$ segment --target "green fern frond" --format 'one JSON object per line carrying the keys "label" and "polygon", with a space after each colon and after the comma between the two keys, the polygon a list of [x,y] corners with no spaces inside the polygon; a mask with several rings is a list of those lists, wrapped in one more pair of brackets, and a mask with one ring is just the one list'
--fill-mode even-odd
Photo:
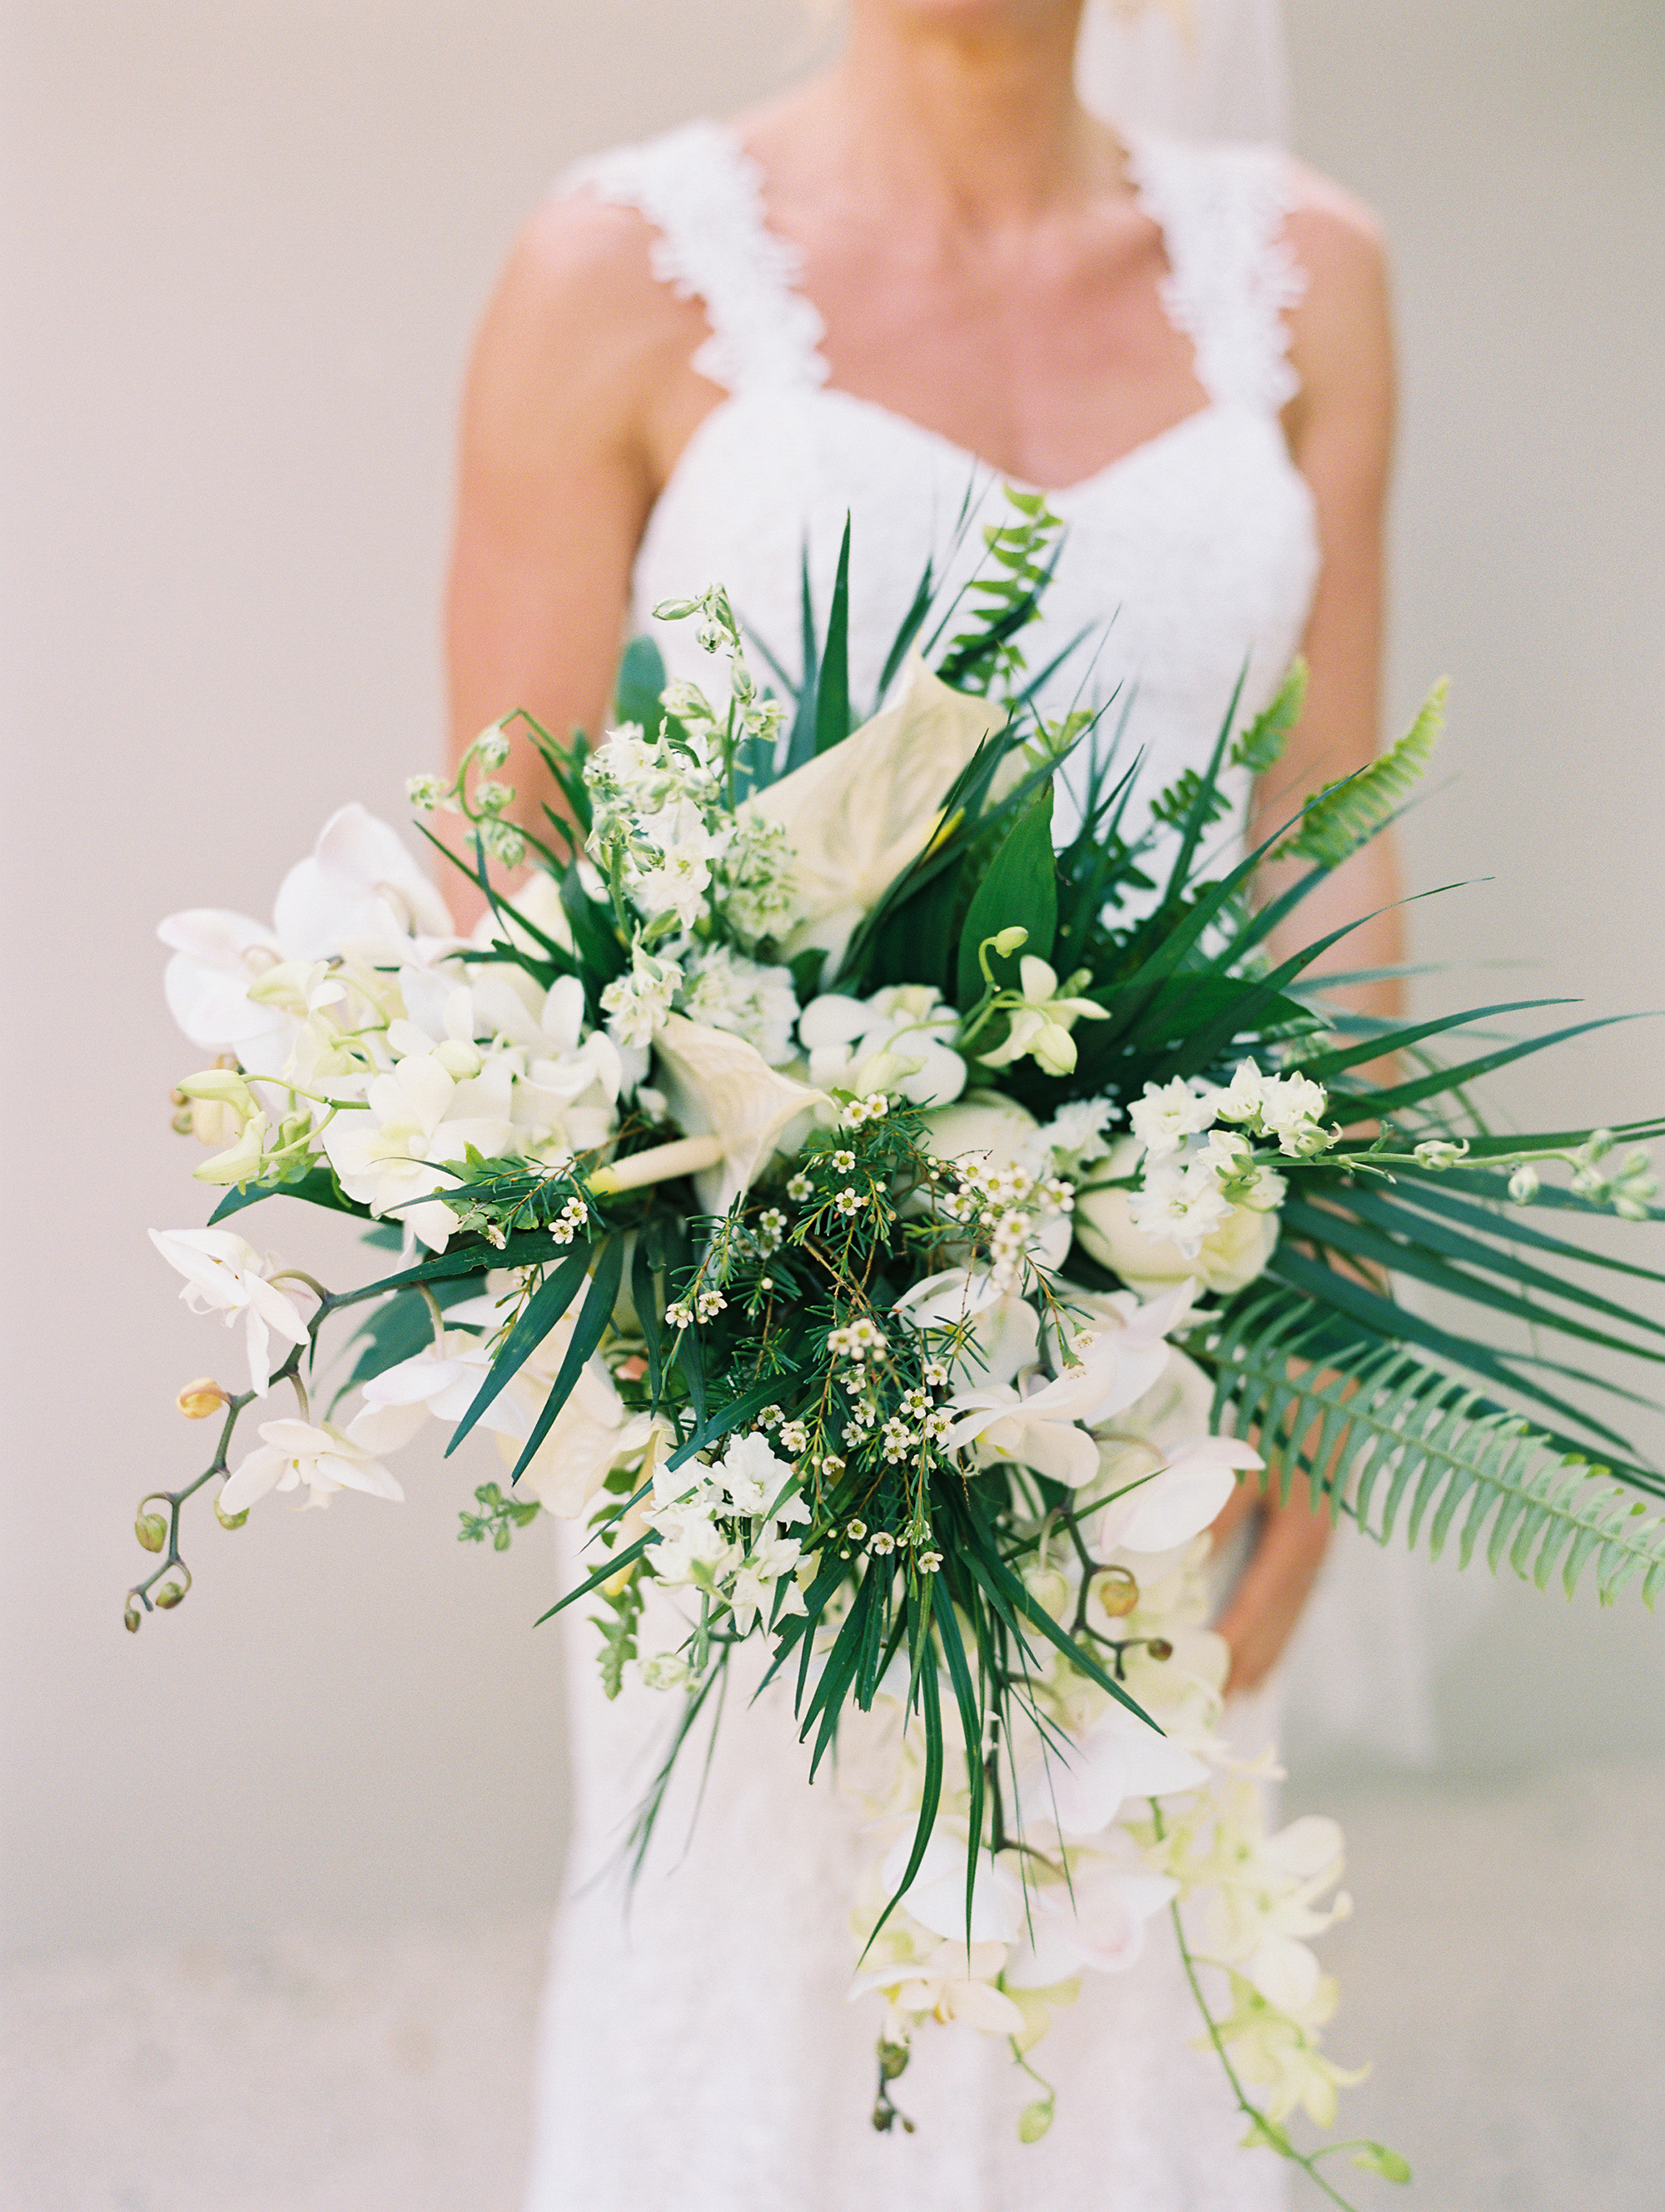
{"label": "green fern frond", "polygon": [[1253,1436],[1285,1499],[1297,1473],[1311,1471],[1325,1490],[1333,1516],[1346,1509],[1376,1541],[1389,1542],[1403,1515],[1406,1540],[1438,1558],[1455,1527],[1459,1560],[1466,1566],[1481,1545],[1493,1572],[1504,1562],[1543,1589],[1558,1570],[1569,1597],[1587,1569],[1593,1572],[1601,1601],[1609,1605],[1637,1574],[1649,1608],[1665,1585],[1665,1522],[1604,1468],[1589,1463],[1486,1397],[1478,1387],[1389,1343],[1322,1346],[1309,1302],[1275,1296],[1250,1301],[1212,1348],[1218,1365],[1213,1426],[1229,1413],[1236,1433]]}
{"label": "green fern frond", "polygon": [[1230,755],[1231,766],[1246,769],[1257,776],[1267,773],[1281,757],[1301,713],[1306,691],[1309,670],[1303,658],[1297,656],[1273,701],[1234,742]]}
{"label": "green fern frond", "polygon": [[1429,695],[1411,728],[1388,751],[1357,774],[1333,784],[1307,803],[1298,830],[1278,848],[1273,858],[1301,858],[1333,869],[1376,834],[1402,805],[1426,769],[1443,726],[1448,683],[1443,678]]}

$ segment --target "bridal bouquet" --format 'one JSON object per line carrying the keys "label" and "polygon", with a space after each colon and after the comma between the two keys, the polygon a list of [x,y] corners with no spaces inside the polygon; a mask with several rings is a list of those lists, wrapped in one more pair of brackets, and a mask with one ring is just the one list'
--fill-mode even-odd
{"label": "bridal bouquet", "polygon": [[[1641,1273],[1538,1225],[1546,1212],[1656,1219],[1642,1128],[1498,1137],[1478,1119],[1473,1080],[1546,1042],[1497,1042],[1442,1066],[1430,1044],[1521,1007],[1394,1027],[1335,1012],[1307,979],[1328,939],[1274,964],[1265,948],[1313,885],[1389,820],[1431,753],[1439,702],[1372,768],[1308,799],[1261,853],[1215,859],[1229,781],[1272,769],[1300,708],[1299,669],[1257,720],[1227,714],[1209,766],[1145,800],[1113,735],[1084,714],[1041,720],[1018,642],[1045,587],[1052,516],[1020,499],[969,601],[937,611],[927,577],[898,632],[874,713],[853,727],[841,585],[799,687],[759,688],[722,589],[656,611],[693,623],[723,682],[668,684],[652,644],[630,648],[606,743],[533,735],[562,799],[538,833],[511,820],[503,725],[477,739],[453,782],[415,779],[416,807],[452,817],[489,914],[465,939],[393,831],[348,805],[283,884],[272,922],[197,910],[166,922],[170,1008],[208,1064],[178,1086],[178,1125],[216,1147],[196,1176],[225,1192],[209,1227],[152,1233],[193,1304],[241,1328],[247,1387],[194,1382],[180,1410],[221,1425],[206,1472],[142,1504],[137,1533],[161,1564],[128,1597],[128,1626],[185,1597],[181,1509],[210,1483],[218,1520],[234,1528],[272,1492],[400,1497],[392,1461],[428,1420],[493,1431],[510,1472],[477,1488],[462,1536],[501,1547],[542,1509],[585,1524],[594,1569],[556,1606],[594,1602],[607,1692],[664,1692],[674,1760],[738,1658],[789,1685],[810,1774],[829,1755],[872,1820],[873,1861],[852,1902],[855,1983],[880,2008],[876,2124],[889,2128],[913,2036],[937,2021],[1005,2038],[1022,2067],[1085,1973],[1117,1972],[1164,1923],[1250,2130],[1311,2172],[1334,2150],[1399,2179],[1404,2161],[1368,2142],[1302,2153],[1285,2124],[1298,2108],[1328,2127],[1343,2075],[1320,2042],[1336,1993],[1310,1942],[1343,1910],[1340,1831],[1318,1817],[1269,1827],[1262,1779],[1222,1732],[1224,1646],[1209,1630],[1208,1528],[1243,1480],[1323,1511],[1548,1579],[1665,1586],[1665,1534],[1643,1502],[1662,1489],[1571,1378],[1590,1343],[1656,1358],[1642,1322],[1574,1272],[1584,1262]],[[246,1238],[242,1213],[278,1192],[360,1217],[398,1263],[363,1285],[332,1291]],[[1255,911],[1246,890],[1267,850],[1304,864],[1292,887]],[[1522,1350],[1467,1331],[1461,1302],[1530,1324]],[[1060,843],[1054,784],[1078,747],[1081,821]],[[353,1319],[332,1393],[319,1379],[325,1325]],[[1437,1289],[1439,1319],[1396,1302],[1395,1277]],[[1053,2099],[1038,2072],[1024,2136],[1048,2125]],[[495,887],[490,861],[530,871],[512,896]]]}

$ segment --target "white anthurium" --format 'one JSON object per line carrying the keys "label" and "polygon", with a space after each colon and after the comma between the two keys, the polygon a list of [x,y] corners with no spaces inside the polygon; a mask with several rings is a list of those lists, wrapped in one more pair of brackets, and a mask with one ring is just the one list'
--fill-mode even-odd
{"label": "white anthurium", "polygon": [[1201,1436],[1170,1451],[1159,1469],[1108,1503],[1099,1517],[1096,1540],[1103,1549],[1152,1554],[1173,1551],[1212,1524],[1235,1491],[1239,1471],[1255,1471],[1265,1466],[1261,1456],[1246,1443],[1226,1436]]}
{"label": "white anthurium", "polygon": [[[452,1329],[413,1357],[372,1377],[362,1387],[362,1408],[347,1425],[347,1437],[374,1454],[396,1450],[410,1442],[429,1416],[453,1424],[461,1419],[489,1375],[491,1361],[486,1345],[465,1330]],[[507,1437],[523,1441],[529,1431],[529,1417],[513,1382],[490,1403],[478,1425]]]}
{"label": "white anthurium", "polygon": [[1008,1462],[1029,1467],[1043,1475],[1077,1488],[1095,1480],[1099,1468],[1097,1444],[1086,1431],[1136,1402],[1158,1379],[1168,1359],[1165,1330],[1179,1325],[1190,1311],[1189,1284],[1165,1297],[1143,1304],[1120,1329],[1076,1333],[1073,1361],[1049,1382],[1036,1370],[1013,1384],[963,1393],[949,1401],[947,1410],[958,1416],[944,1441],[949,1450],[975,1446],[984,1464]]}
{"label": "white anthurium", "polygon": [[1079,1054],[1071,1030],[1078,1019],[1102,1020],[1108,1018],[1107,1010],[1089,999],[1069,994],[1073,986],[1088,980],[1088,970],[1079,971],[1060,993],[1058,975],[1048,962],[1036,956],[1024,954],[1019,964],[1021,1004],[1008,1007],[1008,1036],[995,1050],[977,1055],[981,1064],[992,1067],[1008,1066],[1029,1054],[1047,1073],[1060,1077],[1073,1072]]}
{"label": "white anthurium", "polygon": [[1075,1978],[1084,1967],[1111,1973],[1131,1968],[1143,1951],[1147,1923],[1174,1899],[1179,1886],[1170,1878],[1122,1870],[1111,1865],[1077,1869],[1073,1882],[1073,1895],[1049,1886],[1031,1892],[1031,1925],[1005,1970],[1005,1979],[1013,1988],[1043,1989]]}
{"label": "white anthurium", "polygon": [[792,894],[797,921],[781,948],[786,958],[815,947],[826,951],[828,979],[835,977],[853,933],[901,872],[926,848],[938,828],[939,811],[952,784],[984,741],[1005,726],[1006,714],[989,701],[956,692],[914,659],[900,700],[850,736],[754,795],[743,811],[753,811],[784,827],[795,851]]}
{"label": "white anthurium", "polygon": [[594,1182],[598,1193],[619,1191],[680,1173],[692,1173],[702,1209],[721,1214],[750,1187],[789,1128],[818,1107],[831,1104],[823,1092],[770,1067],[754,1046],[732,1034],[671,1014],[654,1036],[659,1081],[671,1115],[685,1133],[684,1138],[602,1170]]}
{"label": "white anthurium", "polygon": [[[1034,1307],[1015,1292],[998,1287],[988,1271],[953,1267],[922,1279],[898,1298],[892,1311],[927,1336],[927,1340],[946,1360],[957,1382],[985,1388],[1008,1386],[1021,1371],[1034,1365],[1039,1356],[1040,1326]],[[952,1339],[938,1334],[952,1330]]]}
{"label": "white anthurium", "polygon": [[511,1139],[511,1068],[502,1056],[486,1061],[478,1077],[459,1083],[447,1071],[436,1052],[410,1054],[369,1084],[365,1109],[339,1113],[323,1133],[322,1142],[344,1190],[380,1218],[392,1212],[432,1249],[443,1250],[456,1224],[454,1212],[428,1194],[456,1182],[450,1164],[463,1158],[470,1145],[487,1157],[501,1155]]}
{"label": "white anthurium", "polygon": [[1018,1769],[1018,1796],[1026,1837],[1052,1830],[1071,1840],[1095,1837],[1113,1820],[1127,1797],[1149,1798],[1194,1790],[1207,1781],[1209,1769],[1190,1752],[1119,1705],[1111,1704],[1081,1736],[1065,1747],[1042,1742]]}
{"label": "white anthurium", "polygon": [[[1007,1868],[985,1851],[980,1851],[969,1928],[966,1911],[967,1840],[939,1826],[928,1838],[918,1870],[900,1900],[912,1917],[937,1936],[958,1941],[963,1963],[965,1942],[1011,1943],[1018,1940],[1024,1923],[1024,1887]],[[887,1896],[894,1893],[906,1871],[915,1841],[911,1826],[890,1845],[881,1870]]]}
{"label": "white anthurium", "polygon": [[224,1484],[217,1502],[223,1515],[244,1511],[270,1491],[289,1492],[305,1486],[308,1490],[307,1507],[327,1507],[331,1496],[346,1487],[401,1503],[404,1495],[399,1484],[368,1449],[331,1424],[314,1425],[299,1419],[281,1419],[261,1424],[258,1431],[263,1444],[243,1460]]}
{"label": "white anthurium", "polygon": [[1022,2034],[1028,2025],[1021,2008],[994,1984],[1007,1954],[1004,1943],[975,1942],[968,1947],[962,1936],[960,1941],[945,1940],[907,1959],[860,1975],[849,1993],[853,2001],[878,1990],[885,1993],[895,2014],[915,2017],[930,2015],[944,2022],[958,2021],[986,2034],[1012,2038]]}
{"label": "white anthurium", "polygon": [[866,1095],[880,1091],[898,1093],[917,1107],[944,1107],[959,1097],[966,1081],[966,1063],[952,1044],[960,1025],[957,1010],[945,1004],[934,987],[907,984],[887,987],[865,1000],[838,994],[826,994],[811,1001],[799,1018],[799,1037],[808,1052],[810,1080],[820,1086]]}
{"label": "white anthurium", "polygon": [[[569,1395],[518,1485],[556,1516],[571,1519],[580,1515],[615,1465],[639,1453],[665,1431],[665,1424],[648,1413],[629,1414],[602,1358],[597,1352],[586,1362]],[[539,1345],[521,1371],[530,1394],[541,1407],[565,1358],[577,1317],[570,1311]],[[520,1455],[520,1443],[501,1434],[498,1440],[506,1462],[512,1466]]]}
{"label": "white anthurium", "polygon": [[244,1322],[252,1388],[259,1395],[269,1389],[271,1368],[274,1338],[287,1349],[307,1342],[307,1328],[303,1316],[315,1304],[315,1296],[302,1283],[274,1283],[272,1276],[282,1272],[282,1263],[272,1254],[263,1256],[240,1236],[223,1229],[149,1231],[156,1249],[187,1279],[180,1295],[194,1312],[223,1311],[228,1327]]}

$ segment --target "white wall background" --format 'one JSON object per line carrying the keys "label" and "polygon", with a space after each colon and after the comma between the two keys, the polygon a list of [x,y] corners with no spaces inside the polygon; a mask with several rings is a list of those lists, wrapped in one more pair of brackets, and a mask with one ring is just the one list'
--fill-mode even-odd
{"label": "white wall background", "polygon": [[[190,1602],[128,1638],[120,1600],[142,1564],[128,1528],[137,1495],[191,1473],[203,1435],[172,1411],[173,1389],[222,1357],[212,1324],[185,1313],[143,1230],[202,1217],[166,1094],[186,1061],[161,1008],[155,918],[181,903],[261,905],[330,808],[350,794],[397,816],[402,777],[437,744],[436,623],[455,392],[470,327],[520,216],[570,154],[749,97],[792,68],[804,24],[781,0],[13,0],[5,17],[7,898],[6,1376],[5,1812],[0,1942],[23,1952],[299,1924],[326,1932],[525,1910],[552,1893],[562,1820],[551,1644],[529,1626],[552,1589],[539,1531],[502,1560],[454,1544],[455,1510],[492,1463],[413,1469],[404,1510],[350,1498],[326,1516],[264,1512],[234,1537],[199,1515]],[[1455,677],[1449,775],[1409,834],[1413,878],[1496,878],[1417,912],[1426,957],[1532,963],[1430,994],[1577,991],[1606,1011],[1665,1004],[1657,902],[1665,781],[1658,340],[1665,310],[1665,19],[1651,0],[1291,0],[1303,149],[1382,207],[1395,243],[1407,374],[1392,694],[1401,716],[1435,672]],[[1451,1760],[1471,1766],[1665,1751],[1665,1622],[1510,1592],[1444,1679]],[[1647,1111],[1663,1088],[1660,1034],[1638,1024],[1501,1089],[1522,1116],[1548,1124]],[[272,1207],[270,1237],[296,1256],[350,1248]]]}

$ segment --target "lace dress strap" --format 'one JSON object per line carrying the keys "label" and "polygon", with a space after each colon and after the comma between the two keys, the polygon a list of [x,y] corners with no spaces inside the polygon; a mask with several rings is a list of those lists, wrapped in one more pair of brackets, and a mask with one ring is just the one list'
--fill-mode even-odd
{"label": "lace dress strap", "polygon": [[732,392],[821,385],[829,368],[818,349],[824,326],[814,305],[794,289],[802,272],[798,251],[766,226],[760,171],[730,131],[701,119],[642,143],[617,148],[580,161],[565,173],[556,189],[564,193],[587,188],[605,201],[637,209],[655,228],[651,267],[682,298],[699,298],[712,331],[691,358],[695,369]]}
{"label": "lace dress strap", "polygon": [[1286,234],[1285,219],[1295,200],[1290,166],[1282,151],[1271,146],[1200,143],[1140,133],[1129,138],[1130,172],[1139,205],[1163,229],[1171,270],[1162,287],[1163,303],[1172,324],[1194,343],[1196,375],[1212,401],[1244,403],[1274,413],[1296,394],[1300,383],[1289,357],[1285,312],[1302,300],[1308,283]]}

